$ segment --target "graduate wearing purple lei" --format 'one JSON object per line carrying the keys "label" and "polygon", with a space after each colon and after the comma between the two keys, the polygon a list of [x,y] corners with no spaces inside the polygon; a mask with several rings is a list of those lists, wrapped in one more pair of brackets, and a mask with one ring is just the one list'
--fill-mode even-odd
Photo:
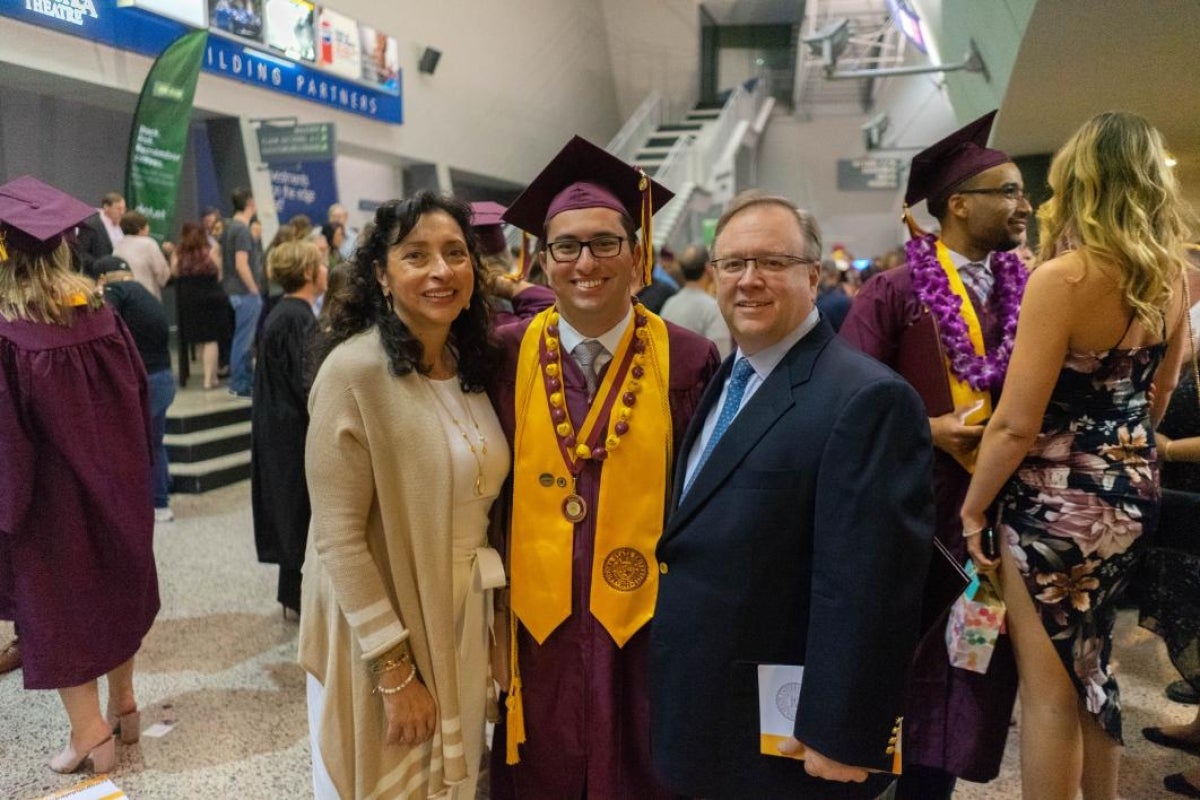
{"label": "graduate wearing purple lei", "polygon": [[[1020,171],[1004,152],[986,147],[995,115],[993,111],[914,156],[905,198],[906,218],[914,238],[906,246],[907,264],[874,277],[859,293],[839,333],[853,344],[896,370],[915,387],[925,403],[935,447],[934,494],[937,507],[937,538],[962,562],[967,561],[958,516],[983,430],[1005,378],[1027,272],[1013,251],[1023,239],[1030,211]],[[1008,638],[1002,636],[988,672],[983,675],[951,667],[944,642],[944,615],[925,634],[912,667],[904,738],[904,774],[898,784],[897,799],[939,800],[951,797],[956,777],[985,783],[998,775],[1018,680]],[[922,200],[941,226],[940,237],[919,230],[906,209]],[[931,578],[925,597],[946,599],[946,588]]]}

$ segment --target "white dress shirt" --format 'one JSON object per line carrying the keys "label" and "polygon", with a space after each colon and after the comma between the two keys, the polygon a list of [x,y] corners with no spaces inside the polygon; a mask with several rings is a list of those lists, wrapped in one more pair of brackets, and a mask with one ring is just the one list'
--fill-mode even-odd
{"label": "white dress shirt", "polygon": [[626,329],[633,319],[633,311],[631,307],[624,318],[615,326],[599,336],[595,337],[587,337],[577,331],[560,312],[558,325],[560,346],[564,356],[571,356],[575,347],[586,339],[595,339],[603,345],[605,351],[598,354],[593,363],[593,368],[599,382],[603,369],[612,359],[619,346]]}
{"label": "white dress shirt", "polygon": [[[738,409],[739,413],[792,348],[819,324],[820,318],[819,312],[815,307],[800,325],[778,342],[750,356],[743,356],[739,347],[734,354],[734,364],[739,358],[746,357],[754,371],[748,381]],[[690,486],[700,459],[714,430],[724,404],[732,371],[725,381],[720,395],[707,414],[704,425],[688,456],[684,486]]]}

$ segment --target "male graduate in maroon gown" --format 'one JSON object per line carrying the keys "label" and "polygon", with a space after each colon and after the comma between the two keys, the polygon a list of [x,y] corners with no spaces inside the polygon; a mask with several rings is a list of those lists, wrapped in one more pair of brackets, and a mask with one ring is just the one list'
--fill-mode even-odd
{"label": "male graduate in maroon gown", "polygon": [[[839,335],[897,371],[915,387],[925,403],[935,448],[934,492],[937,509],[937,538],[964,564],[967,556],[958,515],[984,426],[1002,385],[1015,331],[1017,311],[1025,279],[1024,267],[1012,251],[1022,241],[1031,208],[1024,195],[1021,172],[1005,153],[986,147],[995,112],[991,112],[926,149],[913,158],[905,200],[906,207],[923,200],[941,226],[941,236],[921,235],[906,213],[914,238],[907,244],[907,264],[874,277],[857,295]],[[1008,636],[1001,637],[986,675],[950,666],[944,640],[945,616],[926,633],[917,651],[910,678],[904,730],[904,772],[898,783],[897,800],[950,800],[956,777],[984,783],[999,772],[1018,681]],[[925,597],[937,597],[941,587],[929,586]]]}
{"label": "male graduate in maroon gown", "polygon": [[511,621],[509,664],[497,672],[509,693],[493,746],[492,797],[550,800],[671,797],[654,779],[650,757],[646,659],[659,570],[654,553],[664,522],[675,453],[706,385],[719,366],[717,351],[710,341],[663,321],[632,300],[649,273],[650,218],[672,196],[669,191],[593,144],[575,136],[506,212],[505,220],[541,238],[539,258],[556,296],[556,305],[531,319],[499,330],[505,361],[491,395],[514,452],[510,512],[497,531],[496,547],[507,553],[512,605],[501,602],[497,622]]}

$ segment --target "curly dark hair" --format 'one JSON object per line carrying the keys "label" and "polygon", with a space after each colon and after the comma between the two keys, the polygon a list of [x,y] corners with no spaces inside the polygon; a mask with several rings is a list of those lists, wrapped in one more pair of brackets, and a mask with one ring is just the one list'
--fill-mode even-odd
{"label": "curly dark hair", "polygon": [[384,296],[378,281],[378,273],[386,266],[389,250],[406,238],[426,213],[441,211],[450,215],[462,230],[472,262],[473,291],[469,306],[451,323],[449,343],[456,356],[459,380],[463,390],[469,392],[483,392],[496,359],[496,349],[490,337],[490,314],[485,291],[486,279],[482,269],[477,239],[470,225],[471,209],[465,202],[429,191],[422,191],[407,199],[390,201],[378,208],[369,231],[365,231],[351,261],[345,262],[350,274],[348,282],[336,295],[337,313],[330,315],[331,326],[314,343],[313,374],[339,344],[372,327],[378,327],[392,374],[402,376],[415,371],[425,375],[429,370],[423,366],[424,346],[394,311]]}

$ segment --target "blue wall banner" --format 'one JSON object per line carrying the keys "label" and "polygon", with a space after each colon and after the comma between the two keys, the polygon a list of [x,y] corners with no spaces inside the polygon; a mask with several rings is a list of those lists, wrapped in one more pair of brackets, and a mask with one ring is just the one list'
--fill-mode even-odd
{"label": "blue wall banner", "polygon": [[269,168],[277,215],[280,222],[285,222],[297,214],[305,214],[318,226],[326,219],[329,206],[338,201],[335,179],[334,165],[332,161],[309,161],[300,163],[284,164],[272,163]]}
{"label": "blue wall banner", "polygon": [[[399,124],[403,121],[402,94],[378,90],[287,59],[241,41],[224,38],[219,30],[211,29],[202,65],[203,71],[240,81],[380,121]],[[0,15],[122,49],[157,58],[170,44],[192,28],[181,23],[134,7],[118,7],[117,0],[0,0]]]}

